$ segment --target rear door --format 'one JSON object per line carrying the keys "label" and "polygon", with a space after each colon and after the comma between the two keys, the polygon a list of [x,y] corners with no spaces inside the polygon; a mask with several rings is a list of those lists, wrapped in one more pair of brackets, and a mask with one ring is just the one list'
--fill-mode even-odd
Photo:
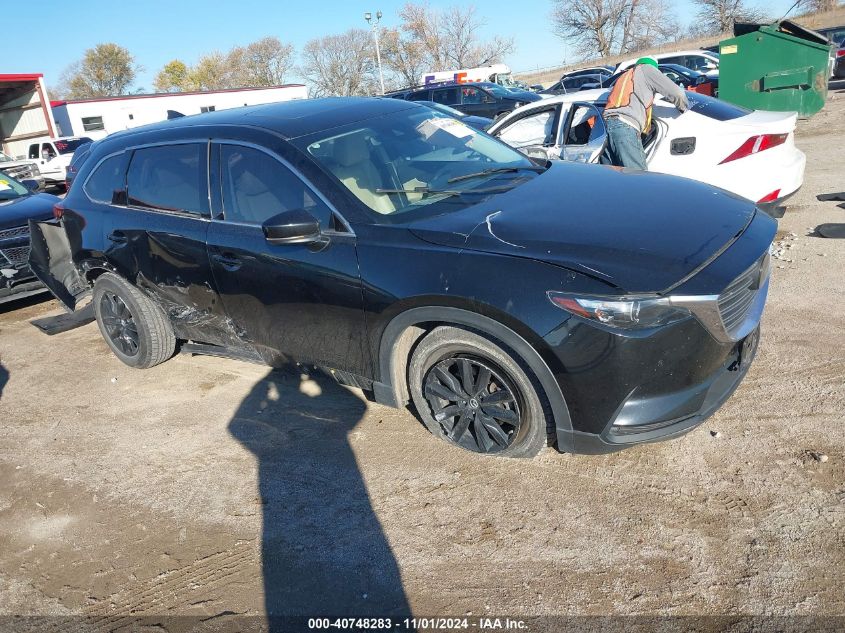
{"label": "rear door", "polygon": [[[272,365],[294,360],[366,375],[365,328],[361,286],[354,234],[316,190],[303,180],[295,169],[277,154],[263,147],[222,140],[212,145],[213,195],[215,210],[208,235],[208,251],[215,278],[227,315]],[[302,208],[319,220],[324,240],[317,244],[272,244],[266,239],[262,225],[278,214]]]}
{"label": "rear door", "polygon": [[125,192],[118,192],[104,223],[106,258],[121,274],[156,298],[173,322],[179,337],[196,341],[224,345],[237,344],[238,338],[226,321],[215,286],[206,250],[206,237],[209,225],[208,173],[208,142],[168,142],[134,149],[129,160]]}

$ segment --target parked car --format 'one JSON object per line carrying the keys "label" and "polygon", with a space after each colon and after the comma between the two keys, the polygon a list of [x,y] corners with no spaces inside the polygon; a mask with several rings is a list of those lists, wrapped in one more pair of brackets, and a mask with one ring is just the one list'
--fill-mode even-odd
{"label": "parked car", "polygon": [[[649,170],[683,176],[721,187],[757,202],[773,212],[802,185],[806,156],[795,146],[794,137],[797,114],[750,110],[696,93],[688,93],[690,108],[682,115],[672,104],[659,99],[654,102],[654,125],[644,140]],[[608,90],[594,90],[551,98],[537,104],[525,105],[494,123],[488,133],[531,155],[581,162],[598,162],[607,139],[602,114],[608,95]]]}
{"label": "parked car", "polygon": [[718,89],[718,77],[713,78],[703,73],[675,64],[659,64],[658,67],[661,72],[672,80],[673,82],[687,90],[708,96],[716,96]]}
{"label": "parked car", "polygon": [[842,42],[835,51],[835,59],[832,70],[832,77],[836,79],[845,79],[845,42]]}
{"label": "parked car", "polygon": [[565,77],[560,80],[548,88],[539,92],[543,95],[557,95],[570,93],[602,86],[603,84],[611,75],[607,74],[580,74],[576,76]]}
{"label": "parked car", "polygon": [[7,175],[20,181],[27,180],[35,180],[38,184],[38,189],[43,189],[45,184],[44,178],[41,174],[36,162],[31,160],[17,160],[3,152],[0,152],[0,173]]}
{"label": "parked car", "polygon": [[[692,50],[672,53],[665,53],[655,54],[651,56],[661,64],[676,64],[705,74],[714,79],[718,78],[719,60],[719,54],[703,50]],[[640,58],[632,58],[621,63],[616,67],[616,72],[623,71],[635,63]]]}
{"label": "parked car", "polygon": [[47,186],[53,186],[57,185],[64,186],[66,177],[66,168],[70,164],[74,151],[83,144],[93,142],[90,137],[60,137],[53,139],[47,138],[32,142],[29,146],[28,158],[37,162]]}
{"label": "parked car", "polygon": [[31,265],[69,309],[88,291],[103,338],[117,357],[131,367],[146,368],[167,360],[176,349],[284,364],[296,360],[325,368],[340,382],[371,390],[376,401],[401,408],[410,400],[431,433],[469,451],[514,457],[534,456],[552,435],[561,451],[604,452],[679,435],[695,427],[729,398],[754,358],[769,279],[769,250],[777,225],[747,200],[694,181],[663,175],[561,163],[537,163],[495,139],[422,105],[390,99],[337,98],[296,101],[220,111],[117,133],[97,142],[56,214],[60,221],[35,223]]}
{"label": "parked car", "polygon": [[430,101],[419,101],[419,103],[447,115],[457,119],[474,128],[481,131],[485,130],[493,121],[491,118],[468,115],[452,107]]}
{"label": "parked car", "polygon": [[431,101],[450,106],[468,115],[481,116],[493,119],[525,103],[537,101],[543,98],[534,92],[516,92],[488,82],[464,83],[460,84],[450,83],[413,90],[404,94],[403,98],[412,101]]}
{"label": "parked car", "polygon": [[583,68],[565,73],[561,77],[561,79],[586,75],[597,75],[611,76],[615,71],[615,67],[608,65],[600,65],[596,66]]}
{"label": "parked car", "polygon": [[60,198],[44,193],[36,193],[37,182],[33,180],[21,182],[7,175],[0,174],[0,304],[16,299],[44,292],[47,290],[31,271],[28,262],[30,247],[30,239],[29,220],[42,221],[53,217],[53,208]]}
{"label": "parked car", "polygon": [[66,169],[65,187],[68,191],[83,161],[87,158],[90,153],[93,142],[89,142],[78,146],[74,152],[71,160]]}

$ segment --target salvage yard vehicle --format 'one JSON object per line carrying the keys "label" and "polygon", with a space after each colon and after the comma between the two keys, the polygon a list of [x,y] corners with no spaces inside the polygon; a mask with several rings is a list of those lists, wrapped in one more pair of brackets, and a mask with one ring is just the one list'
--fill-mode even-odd
{"label": "salvage yard vehicle", "polygon": [[37,162],[47,186],[64,185],[66,177],[66,168],[70,164],[74,151],[80,146],[93,141],[88,137],[60,137],[53,139],[47,138],[32,142],[29,146],[28,158]]}
{"label": "salvage yard vehicle", "polygon": [[[719,73],[719,54],[703,50],[691,50],[671,53],[662,53],[650,55],[661,64],[676,64],[705,74],[714,79],[718,79]],[[623,71],[635,63],[638,58],[633,58],[620,63],[616,68],[616,72]]]}
{"label": "salvage yard vehicle", "polygon": [[28,262],[30,247],[30,239],[29,220],[42,221],[53,217],[53,207],[61,199],[45,193],[34,193],[38,183],[31,180],[20,182],[13,178],[0,174],[0,304],[35,294],[43,293],[47,290],[31,271]]}
{"label": "salvage yard vehicle", "polygon": [[419,103],[447,115],[459,120],[465,124],[470,126],[478,130],[483,131],[492,124],[493,119],[486,117],[468,115],[449,106],[431,101],[416,101]]}
{"label": "salvage yard vehicle", "polygon": [[0,174],[4,174],[20,181],[27,180],[33,180],[37,182],[39,189],[44,189],[44,178],[41,174],[36,161],[26,159],[22,160],[16,160],[4,152],[0,152]]}
{"label": "salvage yard vehicle", "polygon": [[526,103],[538,101],[543,98],[536,93],[515,91],[506,89],[496,84],[485,82],[478,83],[448,83],[407,91],[400,91],[385,96],[405,99],[411,101],[431,101],[449,106],[466,114],[494,119]]}
{"label": "salvage yard vehicle", "polygon": [[[728,190],[764,205],[773,212],[802,186],[806,158],[793,141],[798,114],[751,110],[699,94],[687,92],[690,108],[681,114],[671,103],[658,99],[654,102],[654,124],[643,140],[649,170],[696,179]],[[488,130],[490,134],[531,155],[577,162],[598,163],[606,142],[606,132],[601,115],[608,98],[608,91],[602,89],[549,98],[540,103],[526,105],[495,122]]]}
{"label": "salvage yard vehicle", "polygon": [[32,268],[71,311],[90,292],[100,332],[115,355],[129,366],[146,369],[169,359],[177,349],[284,365],[294,360],[326,368],[339,382],[369,390],[377,402],[401,408],[411,400],[426,427],[436,436],[470,451],[512,457],[534,456],[550,439],[563,451],[598,453],[677,436],[697,426],[729,397],[748,370],[757,350],[759,322],[767,295],[775,222],[743,198],[684,178],[566,163],[536,162],[495,139],[421,105],[394,99],[339,98],[296,101],[202,114],[117,133],[96,143],[52,222],[33,223]]}

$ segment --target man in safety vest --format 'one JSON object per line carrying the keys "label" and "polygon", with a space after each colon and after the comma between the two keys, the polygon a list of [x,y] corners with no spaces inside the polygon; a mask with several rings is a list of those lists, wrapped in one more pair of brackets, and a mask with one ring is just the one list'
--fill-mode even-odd
{"label": "man in safety vest", "polygon": [[604,112],[608,138],[608,142],[601,163],[647,170],[645,151],[642,144],[641,134],[647,133],[651,125],[652,106],[656,93],[671,101],[682,113],[689,108],[685,91],[674,83],[660,71],[656,59],[649,57],[642,57],[618,78],[611,91]]}

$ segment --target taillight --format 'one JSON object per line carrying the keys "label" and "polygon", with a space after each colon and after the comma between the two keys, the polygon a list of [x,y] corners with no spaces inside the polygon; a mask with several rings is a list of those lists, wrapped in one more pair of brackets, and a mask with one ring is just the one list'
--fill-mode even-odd
{"label": "taillight", "polygon": [[780,189],[776,189],[759,200],[758,199],[758,203],[762,203],[771,202],[777,200],[781,190]]}
{"label": "taillight", "polygon": [[836,53],[836,57],[841,57],[845,56],[845,49],[838,49]]}
{"label": "taillight", "polygon": [[54,219],[58,220],[62,218],[63,217],[64,207],[60,204],[55,204],[53,208],[53,215]]}
{"label": "taillight", "polygon": [[721,162],[722,164],[761,152],[784,143],[788,137],[788,134],[765,134],[751,137],[743,143],[740,147]]}

